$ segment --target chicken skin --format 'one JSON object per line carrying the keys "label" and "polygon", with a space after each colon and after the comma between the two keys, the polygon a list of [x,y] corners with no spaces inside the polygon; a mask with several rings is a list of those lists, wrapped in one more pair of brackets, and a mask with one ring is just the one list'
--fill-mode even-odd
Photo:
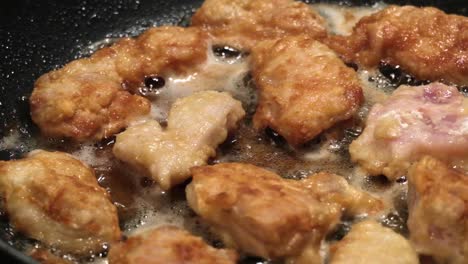
{"label": "chicken skin", "polygon": [[181,263],[188,264],[232,264],[236,263],[237,255],[233,250],[216,249],[208,245],[200,238],[194,236],[184,230],[171,226],[162,226],[131,237],[122,242],[112,245],[109,254],[109,264],[177,264]]}
{"label": "chicken skin", "polygon": [[418,255],[407,239],[388,228],[382,226],[378,223],[371,220],[367,220],[353,225],[351,231],[340,241],[335,244],[331,247],[330,264],[365,264],[369,263],[390,264],[419,264]]}
{"label": "chicken skin", "polygon": [[428,85],[415,87],[401,86],[385,101],[373,106],[367,119],[366,126],[361,135],[351,143],[349,150],[353,161],[357,162],[372,175],[378,175],[382,174],[393,180],[405,175],[412,162],[416,161],[425,155],[431,155],[454,165],[465,163],[468,159],[468,100],[456,88],[437,83],[433,83]]}
{"label": "chicken skin", "polygon": [[348,67],[339,59],[335,53],[326,46],[305,36],[288,37],[275,41],[263,41],[252,50],[252,62],[253,76],[258,89],[259,97],[258,107],[253,119],[255,129],[272,128],[286,139],[288,143],[294,146],[300,145],[314,138],[324,130],[329,128],[337,122],[351,118],[363,101],[363,95],[360,83],[354,70]]}
{"label": "chicken skin", "polygon": [[144,173],[150,175],[163,189],[168,190],[173,186],[182,182],[190,177],[190,168],[194,166],[205,165],[208,158],[216,155],[216,147],[226,139],[228,132],[236,128],[238,122],[245,114],[240,102],[234,99],[228,94],[224,92],[208,91],[202,91],[176,101],[172,107],[169,115],[167,128],[163,129],[158,122],[152,120],[130,127],[124,132],[118,135],[113,150],[116,157],[121,160],[130,164],[139,169]]}
{"label": "chicken skin", "polygon": [[156,75],[163,76],[172,72],[181,73],[187,72],[206,60],[208,37],[206,33],[194,28],[161,27],[150,29],[136,39],[126,38],[109,47],[99,50],[89,58],[79,59],[67,64],[62,68],[45,74],[36,81],[30,100],[32,119],[46,136],[71,138],[78,141],[97,140],[111,136],[125,128],[131,121],[150,114],[150,102],[145,98],[131,94],[121,86],[142,85],[145,76]]}
{"label": "chicken skin", "polygon": [[99,186],[92,169],[68,154],[59,152],[33,151],[25,159],[4,162],[0,160],[0,193],[4,200],[5,209],[14,228],[27,236],[38,240],[49,246],[68,253],[87,254],[91,251],[100,252],[104,243],[109,243],[120,239],[120,232],[116,208],[112,203],[106,190]]}
{"label": "chicken skin", "polygon": [[[320,263],[320,257],[318,250],[321,241],[325,234],[337,223],[344,212],[348,214],[356,214],[377,213],[383,206],[381,201],[348,185],[345,179],[333,174],[321,173],[300,181],[284,179],[272,172],[252,165],[239,163],[222,163],[212,166],[205,166],[192,168],[192,181],[186,188],[187,199],[190,207],[207,222],[220,237],[226,245],[250,254],[270,259],[283,258],[294,259],[295,263],[309,263],[301,260],[311,255]],[[311,254],[307,251],[316,252]]]}
{"label": "chicken skin", "polygon": [[367,67],[377,66],[381,60],[394,66],[399,65],[404,70],[422,80],[430,80],[434,81],[443,80],[447,82],[463,85],[468,85],[468,18],[463,16],[449,15],[438,9],[430,7],[419,8],[412,6],[390,6],[381,11],[361,19],[354,28],[351,36],[332,36],[328,39],[327,44],[341,54],[346,61],[352,61]]}
{"label": "chicken skin", "polygon": [[257,43],[262,40],[276,39],[301,34],[306,34],[311,37],[318,39],[322,39],[327,35],[326,30],[326,21],[315,11],[308,5],[299,1],[285,0],[206,0],[201,7],[192,18],[192,26],[203,28],[213,36],[215,44],[220,44],[232,46],[239,49],[249,50]]}
{"label": "chicken skin", "polygon": [[468,212],[468,178],[466,174],[451,168],[440,161],[428,156],[426,156],[413,166],[409,172],[409,196],[408,200],[409,208],[409,213],[408,226],[410,233],[410,239],[418,252],[427,255],[431,255],[436,259],[438,263],[451,263],[456,264],[467,263],[468,259]]}

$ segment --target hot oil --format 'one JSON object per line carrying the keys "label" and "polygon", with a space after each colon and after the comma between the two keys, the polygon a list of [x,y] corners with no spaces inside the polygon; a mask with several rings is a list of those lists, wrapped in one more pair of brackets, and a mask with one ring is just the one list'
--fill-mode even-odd
{"label": "hot oil", "polygon": [[243,85],[243,81],[248,72],[248,63],[245,57],[240,55],[233,58],[227,57],[223,58],[214,55],[213,48],[210,44],[207,54],[207,61],[198,67],[191,73],[187,75],[171,75],[165,78],[165,85],[154,94],[148,94],[148,98],[152,99],[152,118],[161,121],[166,120],[171,106],[176,99],[188,96],[196,92],[207,90],[225,91],[231,93],[235,98],[247,103],[252,96],[251,90],[239,88]]}
{"label": "hot oil", "polygon": [[[263,132],[254,131],[251,124],[251,118],[256,106],[256,94],[254,85],[249,74],[247,55],[215,47],[208,50],[208,61],[193,72],[184,76],[173,75],[166,77],[164,87],[155,94],[146,96],[152,101],[153,108],[151,117],[163,123],[167,121],[168,112],[172,103],[178,98],[203,90],[216,90],[228,92],[241,101],[248,115],[240,125],[239,130],[232,134],[218,150],[217,156],[210,163],[229,162],[244,162],[271,169],[283,177],[294,179],[301,179],[319,171],[326,171],[344,176],[350,183],[383,199],[388,208],[385,215],[377,219],[397,231],[406,235],[405,209],[406,182],[396,183],[388,183],[377,177],[369,177],[349,160],[348,145],[362,130],[364,121],[372,105],[382,101],[395,89],[394,83],[377,69],[368,71],[359,69],[358,74],[362,82],[366,101],[352,122],[344,122],[327,131],[301,148],[295,149],[289,147],[281,137],[271,130]],[[168,192],[163,191],[151,180],[143,175],[136,174],[132,169],[115,159],[112,153],[113,139],[97,143],[72,144],[69,142],[45,139],[35,135],[31,137],[22,137],[19,132],[14,131],[0,141],[0,149],[15,149],[18,144],[24,145],[14,159],[33,149],[60,150],[70,153],[94,168],[99,184],[108,190],[114,203],[117,207],[122,230],[127,237],[153,227],[168,224],[185,228],[216,246],[220,246],[219,241],[212,235],[207,227],[188,206],[185,197],[185,183]],[[362,16],[378,10],[384,6],[380,4],[371,7],[353,8],[335,5],[320,4],[314,6],[330,21],[329,25],[335,33],[347,34],[357,20]],[[115,34],[110,34],[108,38],[85,47],[79,56],[88,55],[97,49],[113,43]],[[14,233],[10,227],[5,227],[6,233],[12,235],[4,239],[21,248],[28,240]],[[83,262],[92,261],[102,263],[107,263],[105,256],[93,253],[89,259],[77,259],[72,256],[65,257]],[[348,231],[353,220],[345,219],[335,238],[339,239]],[[244,258],[242,263],[263,263],[262,259]],[[139,29],[124,35],[135,35],[142,31]]]}
{"label": "hot oil", "polygon": [[331,140],[327,140],[325,134],[315,141],[300,149],[294,149],[287,145],[284,139],[276,137],[267,132],[258,132],[253,129],[248,119],[246,122],[241,125],[236,135],[229,139],[220,147],[217,158],[213,161],[214,163],[227,162],[240,162],[253,164],[260,167],[269,168],[285,178],[300,179],[318,171],[326,171],[343,175],[351,166],[348,161],[335,150],[337,142]]}
{"label": "hot oil", "polygon": [[345,5],[331,4],[311,4],[322,16],[326,18],[329,28],[331,32],[340,35],[349,35],[351,32],[354,25],[363,17],[369,15],[378,11],[382,9],[386,6],[383,2],[378,2],[371,6],[359,7],[350,7]]}

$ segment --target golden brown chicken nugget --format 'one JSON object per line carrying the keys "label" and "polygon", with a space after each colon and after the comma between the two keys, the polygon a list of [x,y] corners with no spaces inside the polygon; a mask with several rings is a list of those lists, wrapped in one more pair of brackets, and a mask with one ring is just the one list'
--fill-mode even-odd
{"label": "golden brown chicken nugget", "polygon": [[109,264],[176,264],[180,263],[189,264],[232,264],[236,263],[237,255],[234,251],[214,248],[205,243],[202,239],[195,236],[186,231],[176,227],[170,226],[162,226],[128,238],[127,240],[112,245],[109,254]]}
{"label": "golden brown chicken nugget", "polygon": [[275,39],[293,35],[306,34],[311,37],[319,39],[323,38],[327,35],[326,30],[326,21],[315,11],[308,5],[299,1],[285,0],[206,0],[201,7],[192,18],[192,26],[203,28],[213,36],[215,44],[223,44],[232,46],[240,49],[249,50],[257,43],[262,40]]}
{"label": "golden brown chicken nugget", "polygon": [[327,44],[341,54],[346,61],[352,61],[367,67],[375,67],[382,61],[395,66],[399,65],[404,70],[422,80],[443,80],[463,85],[468,84],[468,18],[463,16],[449,15],[438,9],[430,7],[421,8],[412,6],[389,6],[383,10],[361,19],[354,28],[351,36],[332,36],[328,39]]}
{"label": "golden brown chicken nugget", "polygon": [[103,251],[103,245],[117,240],[121,237],[116,207],[112,203],[106,190],[99,186],[92,169],[70,155],[62,152],[47,152],[43,150],[31,152],[25,159],[9,161],[0,161],[0,192],[11,223],[16,230],[47,245],[66,252],[82,254],[87,254],[91,251],[98,252]]}
{"label": "golden brown chicken nugget", "polygon": [[217,165],[192,168],[193,179],[186,189],[187,198],[190,206],[196,213],[206,220],[227,246],[233,247],[253,255],[271,259],[284,257],[293,258],[302,254],[305,249],[318,253],[313,255],[319,258],[318,249],[321,239],[337,223],[344,212],[349,214],[374,213],[383,208],[381,201],[376,199],[349,186],[344,178],[333,174],[321,173],[300,181],[284,179],[272,172],[252,165],[239,163],[222,163]]}
{"label": "golden brown chicken nugget", "polygon": [[172,72],[183,73],[195,67],[206,59],[208,35],[197,28],[160,27],[150,29],[136,39],[126,38],[109,47],[101,49],[90,57],[72,61],[60,69],[45,74],[36,81],[30,100],[32,119],[46,136],[57,137],[65,137],[80,141],[89,140],[97,140],[111,136],[123,129],[132,121],[150,114],[150,104],[147,99],[130,93],[122,88],[123,85],[129,86],[142,85],[145,76],[156,75],[163,76]]}
{"label": "golden brown chicken nugget", "polygon": [[272,128],[286,139],[289,144],[296,146],[305,143],[336,123],[351,118],[363,101],[363,95],[360,83],[354,70],[346,66],[333,51],[323,44],[305,36],[298,36],[294,37],[287,37],[280,40],[260,42],[252,51],[252,63],[253,75],[259,94],[259,100],[257,109],[253,119],[254,125],[256,129]]}
{"label": "golden brown chicken nugget", "polygon": [[467,174],[449,167],[440,161],[429,156],[426,156],[410,168],[409,175],[409,196],[408,200],[409,208],[409,213],[408,226],[410,233],[410,239],[417,251],[422,254],[431,255],[440,263],[467,263],[468,259],[468,212],[468,176]]}

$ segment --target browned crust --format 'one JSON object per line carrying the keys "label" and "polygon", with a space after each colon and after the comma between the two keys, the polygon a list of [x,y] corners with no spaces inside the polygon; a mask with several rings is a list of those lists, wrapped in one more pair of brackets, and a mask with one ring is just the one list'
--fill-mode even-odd
{"label": "browned crust", "polygon": [[172,226],[162,226],[131,237],[125,241],[112,245],[109,254],[109,264],[151,264],[180,263],[184,263],[188,264],[192,263],[211,264],[235,264],[238,257],[236,253],[232,250],[216,249],[208,245],[200,238],[192,235],[188,232],[179,228]]}
{"label": "browned crust", "polygon": [[373,67],[378,65],[381,60],[392,65],[399,65],[406,71],[420,79],[433,81],[442,80],[462,85],[468,84],[468,24],[468,18],[456,15],[448,15],[439,9],[430,7],[419,8],[412,6],[390,6],[381,11],[361,19],[354,28],[351,36],[329,36],[325,42],[340,54],[348,62],[352,61],[366,67]]}
{"label": "browned crust", "polygon": [[354,70],[348,67],[326,46],[306,36],[284,38],[276,41],[265,41],[258,44],[252,51],[252,60],[253,76],[259,92],[259,101],[256,112],[253,118],[254,126],[258,130],[270,127],[281,135],[293,146],[298,146],[310,140],[339,121],[347,120],[352,117],[364,100],[360,83]]}
{"label": "browned crust", "polygon": [[37,80],[30,100],[32,119],[39,127],[44,135],[52,137],[68,137],[79,141],[90,140],[97,140],[111,136],[123,129],[133,120],[149,113],[150,109],[150,102],[145,98],[132,94],[122,88],[123,83],[130,87],[141,85],[145,77],[149,75],[164,75],[172,73],[185,73],[194,69],[206,59],[208,37],[206,33],[196,28],[161,27],[149,29],[136,39],[126,38],[109,47],[101,49],[90,57],[73,61],[58,70],[46,73]]}

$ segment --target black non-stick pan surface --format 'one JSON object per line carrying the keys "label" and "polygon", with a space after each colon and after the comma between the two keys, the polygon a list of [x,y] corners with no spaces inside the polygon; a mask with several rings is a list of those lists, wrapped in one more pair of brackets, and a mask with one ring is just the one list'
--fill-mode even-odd
{"label": "black non-stick pan surface", "polygon": [[[103,39],[137,35],[149,27],[166,24],[188,25],[193,10],[200,6],[202,1],[178,0],[71,0],[67,1],[53,0],[18,0],[8,1],[2,0],[0,4],[0,137],[7,135],[10,129],[19,130],[24,140],[37,134],[37,128],[32,124],[29,116],[28,99],[33,87],[34,80],[44,73],[57,68],[74,59],[89,55],[89,45]],[[21,242],[16,242],[8,226],[6,216],[0,214],[0,263],[36,263],[15,249],[21,247]],[[428,5],[435,6],[447,12],[468,15],[468,0],[438,0],[426,1],[422,0],[406,1],[398,0],[384,2],[399,4]],[[0,160],[6,160],[18,157],[23,153],[30,151],[27,146],[21,144],[12,149],[0,150]],[[348,5],[371,4],[375,1],[363,0],[339,2]],[[325,1],[335,3],[340,1]]]}

